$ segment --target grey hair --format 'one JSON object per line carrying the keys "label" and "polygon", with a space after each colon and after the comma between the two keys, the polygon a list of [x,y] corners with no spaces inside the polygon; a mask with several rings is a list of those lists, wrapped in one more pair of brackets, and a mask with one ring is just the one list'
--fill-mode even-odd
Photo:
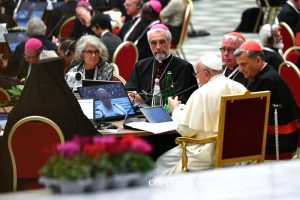
{"label": "grey hair", "polygon": [[77,41],[76,46],[74,57],[74,59],[78,61],[82,61],[83,60],[82,57],[83,52],[87,44],[94,46],[100,53],[100,58],[105,61],[109,60],[108,59],[108,51],[106,47],[100,39],[95,36],[91,35],[84,35]]}
{"label": "grey hair", "polygon": [[230,40],[234,42],[236,42],[240,44],[244,43],[245,41],[242,39],[233,35],[225,34],[222,39],[222,41],[226,40]]}
{"label": "grey hair", "polygon": [[274,36],[271,32],[271,27],[272,29],[272,33],[275,29],[280,28],[280,26],[276,24],[264,24],[261,28],[259,32],[259,37],[261,42],[263,46],[267,46],[270,43],[269,40],[273,35],[274,38]]}
{"label": "grey hair", "polygon": [[248,57],[252,59],[258,57],[259,57],[264,60],[264,55],[263,51],[256,51],[246,50],[236,49],[234,53],[234,56],[237,57],[239,57],[244,51],[248,56]]}
{"label": "grey hair", "polygon": [[171,42],[172,40],[172,35],[170,31],[169,30],[159,29],[151,29],[153,30],[149,30],[147,33],[147,37],[149,44],[150,42],[150,34],[155,33],[157,33],[164,32],[168,41]]}
{"label": "grey hair", "polygon": [[47,28],[44,22],[39,18],[32,18],[28,21],[27,26],[27,32],[29,36],[43,35],[47,34],[46,33]]}

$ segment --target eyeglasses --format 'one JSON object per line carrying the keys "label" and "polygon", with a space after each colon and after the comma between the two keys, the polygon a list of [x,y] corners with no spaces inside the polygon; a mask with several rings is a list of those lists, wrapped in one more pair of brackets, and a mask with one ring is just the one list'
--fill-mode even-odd
{"label": "eyeglasses", "polygon": [[221,47],[220,50],[223,54],[224,53],[227,51],[228,53],[232,53],[237,49],[235,48],[229,48],[231,47],[225,48],[226,47]]}
{"label": "eyeglasses", "polygon": [[90,56],[95,55],[99,55],[100,51],[98,50],[92,51],[94,50],[86,50],[82,52]]}

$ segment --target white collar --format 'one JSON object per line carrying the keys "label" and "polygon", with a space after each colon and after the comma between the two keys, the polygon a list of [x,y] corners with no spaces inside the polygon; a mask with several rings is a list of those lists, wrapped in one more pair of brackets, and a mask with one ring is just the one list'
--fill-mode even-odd
{"label": "white collar", "polygon": [[103,37],[105,34],[109,32],[109,30],[105,30],[101,33],[101,37]]}
{"label": "white collar", "polygon": [[288,3],[299,15],[300,13],[300,11],[296,8],[294,4],[293,4],[289,1],[287,1],[287,5]]}

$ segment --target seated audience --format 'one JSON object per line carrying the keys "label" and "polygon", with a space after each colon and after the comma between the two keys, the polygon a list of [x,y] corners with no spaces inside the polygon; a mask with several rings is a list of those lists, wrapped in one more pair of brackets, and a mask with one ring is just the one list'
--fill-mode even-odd
{"label": "seated audience", "polygon": [[186,4],[185,0],[170,0],[168,4],[163,9],[160,13],[160,17],[163,24],[167,25],[171,32],[173,37],[172,38],[172,44],[178,44],[180,36],[182,24],[183,22],[186,8]]}
{"label": "seated audience", "polygon": [[93,9],[89,2],[84,0],[79,0],[81,1],[78,1],[76,9],[76,18],[73,30],[71,33],[70,38],[77,40],[82,36],[85,35],[93,35],[94,33],[92,30],[91,21],[93,17],[99,13],[98,11],[93,10]]}
{"label": "seated audience", "polygon": [[100,14],[97,15],[93,17],[92,22],[92,28],[95,34],[99,37],[100,37],[101,41],[104,43],[108,50],[109,57],[108,61],[111,62],[112,60],[113,55],[118,46],[122,43],[122,41],[118,36],[111,33],[111,28],[112,30],[110,19],[111,18],[107,15],[105,15],[100,13]]}
{"label": "seated audience", "polygon": [[[164,88],[167,71],[171,71],[173,79],[174,85],[175,93],[182,93],[180,96],[181,100],[185,102],[197,87],[197,82],[193,74],[194,70],[192,65],[186,61],[182,59],[171,54],[170,50],[172,38],[172,36],[169,30],[165,25],[161,24],[155,24],[147,33],[148,40],[153,56],[142,60],[136,63],[135,67],[131,74],[129,79],[125,86],[128,91],[135,91],[133,92],[129,92],[129,97],[136,102],[140,103],[144,101],[139,94],[144,91],[152,93],[155,81],[155,78],[158,78],[161,90],[164,95],[165,87]],[[187,92],[183,90],[188,89]]]}
{"label": "seated audience", "polygon": [[7,123],[4,132],[3,139],[0,145],[1,150],[0,151],[0,191],[12,191],[12,169],[11,162],[9,157],[7,144],[9,135],[12,127],[16,122],[25,117],[33,115],[37,115],[46,117],[54,121],[61,129],[66,140],[71,139],[75,134],[84,135],[93,135],[98,134],[91,123],[83,113],[77,100],[65,81],[63,75],[64,59],[56,57],[58,58],[53,58],[42,60],[32,65],[32,70],[30,75],[26,82],[26,83],[19,101],[15,105],[13,109],[9,114]]}
{"label": "seated audience", "polygon": [[263,47],[264,59],[267,63],[273,67],[277,72],[281,63],[284,61],[282,57],[279,52],[279,50],[282,50],[283,46],[282,37],[280,31],[280,26],[276,24],[266,24],[261,27],[261,28],[259,32],[260,41],[261,41]]}
{"label": "seated audience", "polygon": [[[25,77],[26,77],[27,74],[22,74],[22,69],[27,68],[28,62],[24,59],[25,42],[21,42],[23,43],[18,44],[15,51],[13,53],[10,57],[8,61],[8,65],[7,70],[8,76],[12,77],[16,77],[17,76],[20,80]],[[27,28],[27,34],[28,34],[30,38],[35,38],[41,41],[44,50],[56,50],[57,48],[56,44],[52,43],[51,41],[47,39],[45,35],[47,28],[43,21],[41,19],[37,18],[33,18],[28,21]]]}
{"label": "seated audience", "polygon": [[297,31],[298,32],[300,32],[300,11],[300,0],[287,0],[280,10],[278,17],[279,22],[284,22],[288,24],[296,36]]}
{"label": "seated audience", "polygon": [[260,91],[269,90],[271,93],[270,106],[268,124],[268,132],[266,146],[266,156],[275,156],[275,138],[274,105],[280,105],[278,112],[279,149],[280,153],[292,153],[297,149],[298,135],[298,109],[293,95],[285,82],[274,69],[274,68],[264,61],[263,49],[257,42],[250,40],[242,44],[234,53],[236,57],[240,70],[248,81],[247,89],[250,91]]}
{"label": "seated audience", "polygon": [[220,50],[222,59],[224,72],[223,73],[225,76],[240,83],[244,85],[246,85],[247,81],[244,76],[239,70],[236,60],[235,56],[233,54],[236,49],[245,41],[245,38],[243,34],[236,32],[231,32],[224,35],[222,41]]}
{"label": "seated audience", "polygon": [[108,53],[106,48],[104,44],[95,36],[89,35],[85,35],[80,38],[77,42],[75,52],[74,59],[80,62],[80,64],[70,69],[69,72],[81,72],[83,76],[83,79],[102,80],[112,80],[113,76],[113,70],[111,65],[107,61],[108,57]]}
{"label": "seated audience", "polygon": [[[201,85],[191,96],[188,100],[186,106],[182,104],[179,106],[178,96],[173,99],[169,96],[169,106],[173,111],[172,118],[177,124],[178,122],[177,131],[183,136],[194,138],[204,138],[216,134],[218,130],[221,95],[244,94],[247,90],[243,85],[235,81],[229,79],[222,74],[222,64],[220,60],[217,56],[210,54],[205,54],[198,60],[195,66],[195,73],[198,81]],[[201,145],[199,144],[191,145],[187,146],[187,155],[189,163],[189,171],[195,171],[207,169],[214,167],[215,155],[215,143],[210,143]],[[182,169],[182,147],[179,145],[160,156],[157,161],[157,169],[160,174],[168,175],[178,173],[180,173]]]}

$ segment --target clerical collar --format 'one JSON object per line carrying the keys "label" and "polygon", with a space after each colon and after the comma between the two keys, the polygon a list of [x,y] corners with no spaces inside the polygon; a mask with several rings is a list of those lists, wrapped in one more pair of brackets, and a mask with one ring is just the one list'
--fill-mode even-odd
{"label": "clerical collar", "polygon": [[172,58],[171,54],[172,55],[170,52],[166,59],[162,60],[159,60],[155,58],[155,60],[159,63],[168,62],[170,58],[171,59]]}
{"label": "clerical collar", "polygon": [[300,13],[300,11],[289,1],[287,1],[287,5],[288,3],[299,15]]}
{"label": "clerical collar", "polygon": [[105,34],[109,32],[109,30],[105,30],[101,33],[101,37],[103,37]]}

